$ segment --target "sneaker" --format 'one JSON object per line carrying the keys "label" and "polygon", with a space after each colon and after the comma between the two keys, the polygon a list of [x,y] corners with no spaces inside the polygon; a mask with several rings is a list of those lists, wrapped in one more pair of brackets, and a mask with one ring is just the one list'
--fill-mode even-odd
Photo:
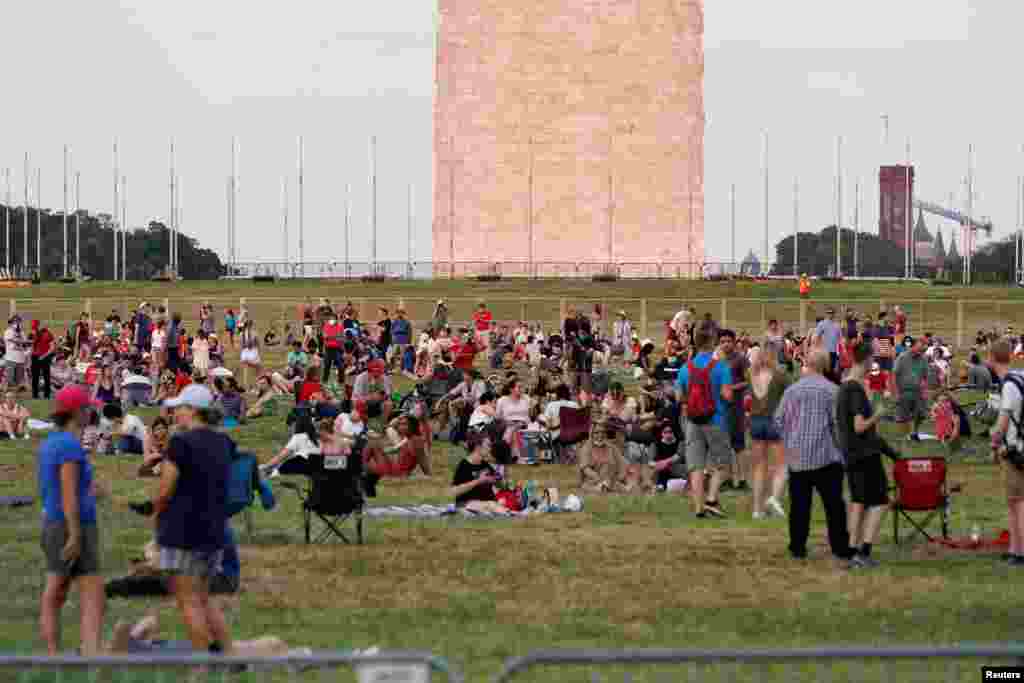
{"label": "sneaker", "polygon": [[864,568],[872,569],[880,566],[880,562],[872,557],[859,554],[854,557],[862,564]]}
{"label": "sneaker", "polygon": [[1012,556],[1007,562],[1007,566],[1024,566],[1024,556],[1016,555],[1018,556]]}
{"label": "sneaker", "polygon": [[861,570],[867,568],[867,564],[863,561],[866,559],[859,555],[855,555],[844,563],[845,568],[852,571]]}
{"label": "sneaker", "polygon": [[908,435],[906,440],[909,442],[920,442],[920,438],[919,434],[915,433],[912,433]]}
{"label": "sneaker", "polygon": [[702,520],[706,519],[710,519],[713,517],[706,510],[702,510],[702,511],[696,514],[696,518]]}
{"label": "sneaker", "polygon": [[31,436],[29,433],[25,433],[23,437],[24,440],[31,440]]}
{"label": "sneaker", "polygon": [[786,518],[786,513],[784,509],[775,497],[769,497],[766,502],[766,505],[769,511],[779,517]]}
{"label": "sneaker", "polygon": [[726,517],[725,513],[718,502],[705,502],[705,512],[713,516],[721,518]]}
{"label": "sneaker", "polygon": [[758,511],[756,511],[752,513],[752,519],[756,521],[759,520],[763,520],[765,517],[765,513]]}

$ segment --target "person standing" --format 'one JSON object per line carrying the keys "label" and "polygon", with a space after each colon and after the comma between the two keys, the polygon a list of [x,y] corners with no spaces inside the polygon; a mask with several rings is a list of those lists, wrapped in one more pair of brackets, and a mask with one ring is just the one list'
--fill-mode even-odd
{"label": "person standing", "polygon": [[904,426],[909,441],[919,441],[918,429],[927,412],[927,388],[928,362],[923,353],[923,340],[905,336],[904,343],[910,345],[910,350],[899,355],[892,373],[893,391],[899,410],[898,419]]}
{"label": "person standing", "polygon": [[881,457],[882,453],[895,459],[898,455],[877,432],[877,425],[884,414],[883,409],[874,410],[865,388],[869,367],[873,363],[871,345],[862,343],[853,349],[853,361],[848,378],[839,389],[836,405],[836,438],[845,455],[850,496],[849,516],[850,542],[856,553],[853,558],[853,567],[874,567],[879,564],[871,555],[872,545],[878,534],[882,519],[889,503],[887,478]]}
{"label": "person standing", "polygon": [[802,378],[785,391],[775,414],[776,427],[783,436],[789,477],[790,506],[789,525],[790,540],[789,551],[794,559],[806,559],[814,490],[816,490],[824,505],[831,549],[836,558],[847,563],[853,558],[843,495],[843,457],[836,446],[833,436],[833,412],[839,388],[823,376],[829,370],[830,358],[823,349],[815,349],[808,357]]}
{"label": "person standing", "polygon": [[[686,407],[686,442],[685,461],[689,471],[691,498],[698,518],[721,517],[725,515],[717,499],[725,470],[733,464],[735,458],[728,433],[728,403],[732,397],[732,375],[728,363],[715,361],[712,351],[716,338],[710,328],[700,327],[694,336],[698,354],[680,369],[676,383],[677,400]],[[710,485],[705,492],[705,473],[711,470]]]}
{"label": "person standing", "polygon": [[330,379],[332,368],[336,367],[339,375],[339,383],[344,384],[344,364],[342,356],[344,333],[344,326],[335,316],[325,322],[322,327],[324,354],[324,359],[322,375],[322,383],[327,384]]}
{"label": "person standing", "polygon": [[78,385],[63,388],[56,394],[52,420],[57,428],[41,444],[38,455],[38,478],[43,508],[41,544],[46,560],[47,576],[40,606],[40,630],[50,656],[58,655],[60,648],[60,612],[66,602],[72,582],[77,585],[80,597],[82,655],[98,655],[105,608],[104,580],[100,572],[100,542],[97,521],[97,488],[92,464],[80,440],[81,431],[88,421],[84,413],[91,403],[88,393]]}
{"label": "person standing", "polygon": [[490,332],[493,320],[493,316],[484,302],[480,302],[476,311],[472,315],[476,336],[481,349],[485,351],[490,347]]}
{"label": "person standing", "polygon": [[152,328],[152,321],[149,316],[149,305],[144,301],[140,306],[134,318],[135,338],[134,340],[139,354],[145,353],[150,351],[150,343]]}
{"label": "person standing", "polygon": [[166,344],[167,368],[175,373],[180,368],[182,363],[181,344],[181,325],[182,321],[180,313],[174,313],[167,328],[166,339]]}
{"label": "person standing", "polygon": [[389,359],[389,365],[393,364],[395,356],[401,361],[406,349],[412,342],[412,327],[410,322],[405,316],[405,310],[400,306],[396,311],[395,318],[391,323],[391,332],[393,345],[391,357]]}
{"label": "person standing", "polygon": [[9,319],[8,326],[4,334],[5,359],[5,382],[8,389],[21,389],[25,382],[26,357],[30,344],[24,335],[22,327],[22,318],[16,314]]}
{"label": "person standing", "polygon": [[41,391],[42,398],[47,400],[51,399],[51,370],[52,362],[56,349],[56,340],[46,325],[39,326],[38,321],[32,321],[35,328],[32,343],[31,375],[32,395],[34,400],[39,400]]}
{"label": "person standing", "polygon": [[392,342],[392,330],[393,322],[387,308],[381,307],[379,310],[382,316],[381,320],[378,323],[379,333],[379,337],[377,345],[380,353],[381,358],[387,359]]}
{"label": "person standing", "polygon": [[750,475],[750,456],[746,452],[746,440],[747,424],[743,398],[749,387],[747,376],[750,365],[745,354],[737,350],[735,331],[724,329],[719,332],[719,347],[718,352],[721,360],[729,365],[732,379],[731,387],[732,397],[728,403],[728,428],[730,440],[735,457],[731,472],[732,477],[731,484],[735,490],[745,491],[749,488],[747,482]]}
{"label": "person standing", "polygon": [[835,310],[831,306],[826,309],[826,317],[817,324],[814,334],[816,344],[828,352],[830,359],[829,373],[835,377],[839,366],[839,345],[841,334],[841,328],[835,320]]}
{"label": "person standing", "polygon": [[1002,463],[1005,478],[1010,542],[1006,559],[1011,566],[1024,566],[1024,470],[1012,460],[1008,450],[1013,449],[1017,454],[1024,453],[1024,432],[1021,427],[1024,398],[1024,376],[1010,371],[1012,349],[1009,340],[998,340],[991,347],[991,367],[1002,383],[1001,399],[999,416],[991,435],[992,450],[997,461]]}
{"label": "person standing", "polygon": [[[776,342],[768,341],[753,358],[751,370],[751,441],[753,504],[753,518],[760,519],[768,512],[785,518],[785,511],[780,501],[787,479],[787,473],[782,439],[774,422],[774,415],[784,393],[791,383],[789,375],[781,369],[778,360],[779,348]],[[767,473],[770,464],[774,465],[775,471],[771,481],[771,486],[766,499]]]}
{"label": "person standing", "polygon": [[618,318],[613,325],[611,344],[611,353],[612,357],[621,359],[623,369],[628,368],[632,360],[631,343],[633,332],[633,328],[625,310],[618,311]]}
{"label": "person standing", "polygon": [[160,569],[171,574],[171,587],[195,652],[231,653],[230,633],[222,610],[210,597],[210,581],[222,566],[227,524],[227,495],[231,458],[236,446],[229,437],[212,429],[217,417],[212,409],[213,396],[205,386],[193,384],[185,388],[177,398],[165,402],[164,407],[174,410],[174,420],[179,430],[170,440],[166,457],[162,463],[159,492],[153,503],[160,557]]}

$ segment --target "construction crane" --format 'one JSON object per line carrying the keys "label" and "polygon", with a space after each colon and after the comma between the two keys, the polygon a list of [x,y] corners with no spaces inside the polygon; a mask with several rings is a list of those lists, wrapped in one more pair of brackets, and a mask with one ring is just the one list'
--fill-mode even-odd
{"label": "construction crane", "polygon": [[980,231],[984,232],[987,236],[991,236],[993,229],[993,225],[990,219],[986,218],[980,219],[970,218],[958,211],[933,203],[915,199],[913,203],[914,208],[954,221],[963,227],[969,226],[975,232]]}

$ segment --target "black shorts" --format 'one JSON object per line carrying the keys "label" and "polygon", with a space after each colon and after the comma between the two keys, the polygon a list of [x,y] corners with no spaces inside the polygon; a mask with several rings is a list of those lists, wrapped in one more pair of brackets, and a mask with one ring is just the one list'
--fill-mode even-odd
{"label": "black shorts", "polygon": [[887,477],[880,455],[872,455],[861,459],[848,465],[847,471],[848,481],[851,497],[851,502],[869,507],[875,507],[889,503]]}
{"label": "black shorts", "polygon": [[383,412],[383,401],[367,401],[367,418],[378,418],[382,416]]}

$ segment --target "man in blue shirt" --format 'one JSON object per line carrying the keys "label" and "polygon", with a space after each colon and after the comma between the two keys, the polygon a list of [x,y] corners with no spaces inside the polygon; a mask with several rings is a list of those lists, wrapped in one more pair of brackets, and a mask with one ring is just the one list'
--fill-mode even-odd
{"label": "man in blue shirt", "polygon": [[838,367],[838,349],[841,333],[841,328],[834,319],[835,313],[834,307],[829,306],[826,311],[826,318],[820,321],[817,325],[814,333],[815,338],[829,355],[831,364],[830,368],[830,372],[835,373]]}
{"label": "man in blue shirt", "polygon": [[[733,466],[735,458],[728,431],[728,416],[729,402],[732,398],[732,374],[729,363],[716,360],[712,352],[717,336],[713,326],[703,326],[695,333],[695,345],[699,353],[680,369],[676,384],[677,397],[687,411],[685,428],[686,436],[686,449],[685,458],[689,476],[691,496],[698,518],[721,517],[725,515],[718,501],[718,496],[725,470]],[[698,371],[707,369],[710,365],[710,389],[714,402],[714,411],[712,415],[702,416],[691,414],[692,396],[688,396],[691,388],[691,368]],[[704,476],[709,469],[712,474],[705,498]]]}

